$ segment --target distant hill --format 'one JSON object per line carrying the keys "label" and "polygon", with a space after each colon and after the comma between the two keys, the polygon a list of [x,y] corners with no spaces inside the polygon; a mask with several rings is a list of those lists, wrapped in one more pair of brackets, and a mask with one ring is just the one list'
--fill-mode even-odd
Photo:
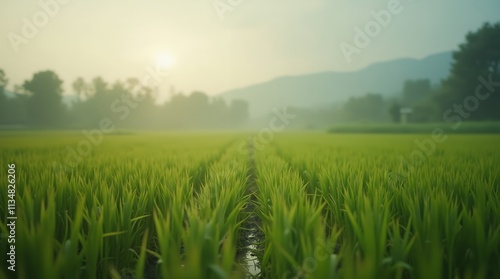
{"label": "distant hill", "polygon": [[284,106],[309,107],[321,106],[344,101],[353,96],[359,96],[368,93],[379,93],[385,96],[393,96],[401,91],[405,80],[410,79],[429,78],[434,85],[448,76],[452,58],[452,51],[432,55],[420,60],[414,59],[401,59],[373,64],[361,70],[350,72],[327,72],[296,76],[281,77],[267,82],[224,92],[219,95],[226,100],[241,99],[248,101],[250,105],[250,112],[252,116],[258,116],[269,113],[274,108],[280,108]]}

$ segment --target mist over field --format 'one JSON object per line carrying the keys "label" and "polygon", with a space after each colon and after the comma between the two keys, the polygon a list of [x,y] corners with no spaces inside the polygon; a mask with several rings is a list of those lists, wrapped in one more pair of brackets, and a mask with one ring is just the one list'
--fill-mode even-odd
{"label": "mist over field", "polygon": [[493,1],[428,1],[394,0],[360,1],[295,0],[117,1],[38,0],[0,2],[0,113],[0,194],[0,278],[264,278],[417,279],[500,278],[500,25],[500,3]]}
{"label": "mist over field", "polygon": [[[89,1],[85,2],[46,0],[38,2],[5,3],[0,15],[3,23],[0,32],[6,35],[2,45],[0,125],[5,128],[69,129],[98,128],[102,119],[111,120],[117,129],[180,130],[202,130],[259,129],[266,125],[274,115],[273,110],[288,109],[298,116],[287,128],[326,130],[339,123],[381,123],[402,122],[398,110],[408,107],[412,112],[405,121],[409,123],[438,122],[457,123],[456,117],[465,118],[470,108],[481,107],[464,120],[497,120],[496,99],[471,101],[462,114],[453,105],[462,105],[468,95],[473,95],[477,85],[485,85],[490,94],[497,87],[494,82],[498,76],[498,15],[495,11],[498,5],[492,2],[474,4],[458,1],[450,10],[450,3],[431,3],[407,1],[367,1],[354,4],[316,0],[305,3],[301,1],[267,3],[262,1],[187,3],[176,1],[130,3]],[[445,113],[451,107],[453,115]]]}

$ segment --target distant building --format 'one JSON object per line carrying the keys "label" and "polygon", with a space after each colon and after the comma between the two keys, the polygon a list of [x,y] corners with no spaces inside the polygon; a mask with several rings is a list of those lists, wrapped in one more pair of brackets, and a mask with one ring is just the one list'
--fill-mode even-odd
{"label": "distant building", "polygon": [[413,113],[413,109],[412,108],[404,107],[400,109],[400,111],[401,123],[404,124],[408,123],[409,115]]}

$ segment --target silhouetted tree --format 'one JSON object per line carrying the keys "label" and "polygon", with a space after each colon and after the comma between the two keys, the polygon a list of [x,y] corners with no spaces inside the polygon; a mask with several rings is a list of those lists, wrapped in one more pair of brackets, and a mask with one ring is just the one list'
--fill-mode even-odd
{"label": "silhouetted tree", "polygon": [[28,107],[29,123],[35,126],[51,127],[63,124],[64,106],[61,101],[62,99],[62,87],[63,81],[59,79],[56,73],[52,71],[43,71],[34,74],[32,79],[24,82],[23,87],[30,95],[28,102]]}
{"label": "silhouetted tree", "polygon": [[108,89],[108,83],[103,80],[103,78],[99,77],[97,77],[92,80],[92,86],[91,84],[92,91],[94,95],[99,96],[105,95]]}
{"label": "silhouetted tree", "polygon": [[413,106],[413,111],[410,117],[411,122],[419,123],[426,122],[430,122],[434,120],[435,114],[436,113],[434,104],[431,102],[424,102],[417,105]]}
{"label": "silhouetted tree", "polygon": [[188,96],[177,94],[171,96],[171,100],[161,106],[156,103],[158,88],[152,88],[141,85],[139,80],[135,78],[128,78],[125,82],[117,81],[110,86],[102,77],[96,77],[89,83],[79,76],[72,84],[73,90],[77,97],[77,101],[66,109],[62,101],[62,82],[53,71],[46,71],[35,73],[31,80],[26,80],[22,86],[15,86],[15,98],[7,98],[4,93],[7,80],[4,72],[0,69],[0,116],[9,115],[0,119],[0,125],[21,125],[28,124],[33,126],[42,127],[58,128],[62,125],[74,128],[97,128],[103,119],[110,118],[116,128],[151,129],[165,128],[170,129],[218,129],[235,128],[247,121],[248,117],[248,105],[247,101],[235,100],[228,106],[222,98],[216,98],[212,99],[203,92],[194,92]]}
{"label": "silhouetted tree", "polygon": [[87,85],[83,78],[79,77],[72,83],[72,85],[73,89],[77,96],[78,103],[79,102],[81,102],[85,94],[87,89]]}
{"label": "silhouetted tree", "polygon": [[155,93],[156,88],[152,88],[145,86],[139,86],[138,82],[136,85],[128,88],[133,88],[140,87],[135,91],[130,91],[131,98],[136,106],[132,113],[129,121],[127,121],[127,124],[134,128],[146,129],[150,129],[159,128],[162,123],[161,119],[162,117],[161,113],[161,109],[155,104],[156,100]]}
{"label": "silhouetted tree", "polygon": [[0,92],[3,96],[6,85],[7,87],[8,81],[8,80],[5,73],[1,68],[0,71]]}
{"label": "silhouetted tree", "polygon": [[139,85],[140,83],[139,79],[131,77],[126,80],[127,89],[131,92],[134,92]]}
{"label": "silhouetted tree", "polygon": [[28,120],[27,105],[29,100],[29,96],[22,90],[21,91],[22,86],[16,85],[14,87],[14,98],[8,100],[8,105],[6,109],[6,115],[8,115],[7,120],[8,125],[28,125]]}
{"label": "silhouetted tree", "polygon": [[8,114],[7,116],[6,112],[8,105],[8,101],[6,96],[5,95],[5,88],[8,84],[8,80],[5,73],[1,68],[0,71],[0,125],[3,124],[7,124],[7,120]]}
{"label": "silhouetted tree", "polygon": [[201,92],[194,92],[188,96],[181,94],[176,94],[172,96],[170,102],[166,102],[163,109],[165,113],[163,115],[164,119],[162,127],[172,129],[220,129],[235,128],[239,127],[247,121],[248,117],[248,104],[246,101],[236,100],[232,102],[230,106],[225,103],[223,99],[219,98],[210,99],[207,95]]}
{"label": "silhouetted tree", "polygon": [[426,79],[422,79],[418,80],[409,80],[405,81],[403,89],[403,105],[408,107],[412,107],[416,105],[421,103],[429,98],[431,93],[431,85],[430,80]]}
{"label": "silhouetted tree", "polygon": [[188,107],[187,102],[188,104],[188,97],[181,93],[177,93],[172,96],[170,101],[164,105],[165,114],[164,119],[164,127],[170,129],[180,129],[183,127],[185,127],[189,120],[186,118],[186,114]]}
{"label": "silhouetted tree", "polygon": [[211,128],[227,128],[227,122],[230,116],[229,113],[229,109],[225,101],[221,98],[218,97],[213,99],[211,104],[210,105],[210,115],[211,121],[212,123]]}
{"label": "silhouetted tree", "polygon": [[112,99],[109,95],[108,83],[102,77],[96,77],[89,83],[85,83],[82,89],[85,93],[85,102],[76,105],[73,110],[77,125],[90,128],[98,127],[101,119],[110,117],[112,113],[110,107]]}
{"label": "silhouetted tree", "polygon": [[[458,51],[454,52],[451,71],[449,76],[443,83],[442,91],[439,95],[437,99],[443,111],[453,108],[454,104],[463,105],[465,98],[469,96],[475,97],[478,86],[483,85],[478,94],[485,96],[481,101],[477,110],[470,114],[468,120],[500,119],[500,87],[492,85],[491,81],[496,82],[500,82],[500,23],[493,24],[485,23],[478,31],[467,33],[465,43],[461,44]],[[484,84],[490,83],[488,86]]]}
{"label": "silhouetted tree", "polygon": [[233,128],[237,127],[243,124],[247,121],[249,114],[249,103],[243,100],[232,100],[231,103],[230,107],[230,111],[231,123]]}
{"label": "silhouetted tree", "polygon": [[187,100],[187,105],[186,110],[182,114],[188,121],[187,127],[196,129],[205,128],[211,123],[208,117],[209,113],[209,99],[207,95],[202,92],[195,91],[195,92],[188,96]]}
{"label": "silhouetted tree", "polygon": [[0,77],[0,91],[3,93],[0,93],[0,125],[26,125],[27,121],[26,112],[26,106],[28,98],[28,95],[24,94],[21,94],[23,91],[20,86],[16,85],[14,87],[14,97],[7,97],[5,93],[5,88],[8,82],[8,81],[3,73],[3,77]]}
{"label": "silhouetted tree", "polygon": [[369,121],[374,122],[387,120],[387,116],[388,114],[384,102],[383,97],[379,94],[368,94],[361,97],[353,97],[349,99],[342,109],[345,120],[350,121]]}
{"label": "silhouetted tree", "polygon": [[401,121],[401,107],[398,102],[394,102],[389,108],[389,114],[391,118],[392,121],[398,123]]}

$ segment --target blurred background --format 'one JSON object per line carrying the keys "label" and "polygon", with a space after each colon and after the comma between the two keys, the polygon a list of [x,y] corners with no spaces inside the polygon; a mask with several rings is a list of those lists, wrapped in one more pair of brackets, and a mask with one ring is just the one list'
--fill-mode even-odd
{"label": "blurred background", "polygon": [[500,80],[500,2],[447,1],[433,2],[401,0],[377,1],[265,1],[261,0],[243,1],[106,1],[10,1],[2,0],[0,33],[5,37],[0,43],[0,129],[77,129],[98,127],[103,119],[110,120],[120,129],[179,130],[250,130],[265,126],[278,110],[295,116],[286,129],[326,130],[339,125],[387,125],[399,127],[432,123],[445,123],[453,128],[465,121],[485,124],[492,130],[500,118],[498,84]]}

